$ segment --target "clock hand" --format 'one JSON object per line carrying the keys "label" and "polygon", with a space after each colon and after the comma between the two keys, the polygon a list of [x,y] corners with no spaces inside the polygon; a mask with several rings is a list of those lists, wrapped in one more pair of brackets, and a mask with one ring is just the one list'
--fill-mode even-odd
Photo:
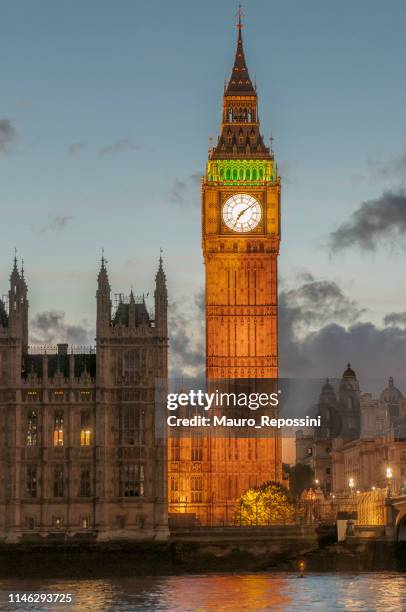
{"label": "clock hand", "polygon": [[256,205],[256,202],[255,202],[240,212],[237,217],[237,222],[241,216],[248,210],[252,207]]}

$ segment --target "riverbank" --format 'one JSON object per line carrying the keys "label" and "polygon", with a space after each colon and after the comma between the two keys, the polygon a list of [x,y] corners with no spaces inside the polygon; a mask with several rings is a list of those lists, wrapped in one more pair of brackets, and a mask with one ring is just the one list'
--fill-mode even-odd
{"label": "riverbank", "polygon": [[283,571],[298,572],[299,561],[304,561],[306,571],[325,572],[406,571],[406,544],[379,540],[362,540],[350,537],[345,543],[333,543],[333,533],[321,533],[313,528],[307,528],[300,533],[282,528],[260,533],[255,529],[241,533],[216,533],[184,532],[174,534],[168,542],[152,542],[148,541],[99,543],[95,542],[45,542],[10,544],[0,544],[0,577],[47,577],[94,578],[108,576],[176,575],[198,573],[253,571]]}

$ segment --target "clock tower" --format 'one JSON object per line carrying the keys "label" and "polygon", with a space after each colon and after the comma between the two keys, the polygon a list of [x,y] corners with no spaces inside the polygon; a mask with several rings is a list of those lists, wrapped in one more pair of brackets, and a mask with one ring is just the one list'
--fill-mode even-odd
{"label": "clock tower", "polygon": [[[270,379],[269,391],[277,390],[278,363],[277,262],[280,238],[280,182],[272,150],[266,146],[260,133],[257,92],[250,79],[244,55],[240,14],[235,60],[230,79],[224,91],[221,130],[217,143],[209,152],[206,173],[202,180],[202,242],[205,265],[206,289],[206,373],[209,389],[215,392],[219,379],[226,380],[232,388],[234,379],[253,379],[248,383],[255,388],[255,379]],[[235,502],[246,489],[271,481],[282,481],[281,439],[277,433],[243,437],[236,436],[231,432],[220,435],[209,432],[181,438],[172,437],[169,444],[169,515],[172,520],[178,514],[198,519],[202,525],[234,524],[235,516]]]}
{"label": "clock tower", "polygon": [[250,78],[244,56],[241,15],[237,25],[238,35],[235,59],[230,79],[225,89],[223,98],[221,132],[216,145],[209,152],[206,172],[202,184],[202,241],[206,278],[206,374],[209,379],[251,378],[277,378],[278,372],[277,261],[280,241],[280,198],[281,184],[272,150],[265,146],[260,132],[257,92]]}

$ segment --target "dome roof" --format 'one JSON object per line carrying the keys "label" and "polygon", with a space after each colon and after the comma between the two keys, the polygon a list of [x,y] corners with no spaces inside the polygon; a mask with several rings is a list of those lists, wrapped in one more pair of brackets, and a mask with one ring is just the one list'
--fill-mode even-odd
{"label": "dome roof", "polygon": [[356,378],[356,375],[354,371],[351,367],[351,365],[349,362],[347,365],[347,369],[345,370],[343,374],[343,378]]}
{"label": "dome roof", "polygon": [[320,397],[320,401],[327,399],[336,399],[336,397],[334,389],[329,380],[329,378],[327,378],[321,390]]}
{"label": "dome roof", "polygon": [[380,400],[385,403],[389,404],[398,403],[403,396],[400,390],[394,386],[394,380],[391,375],[388,382],[388,387],[383,390],[380,396]]}

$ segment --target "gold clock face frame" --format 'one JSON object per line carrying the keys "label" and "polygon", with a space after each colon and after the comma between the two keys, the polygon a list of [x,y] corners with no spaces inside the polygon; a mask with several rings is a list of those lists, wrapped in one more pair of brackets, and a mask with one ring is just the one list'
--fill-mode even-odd
{"label": "gold clock face frame", "polygon": [[248,194],[241,193],[230,196],[224,203],[222,209],[222,216],[224,224],[231,230],[238,233],[247,233],[252,231],[257,228],[262,218],[262,207],[256,198]]}

